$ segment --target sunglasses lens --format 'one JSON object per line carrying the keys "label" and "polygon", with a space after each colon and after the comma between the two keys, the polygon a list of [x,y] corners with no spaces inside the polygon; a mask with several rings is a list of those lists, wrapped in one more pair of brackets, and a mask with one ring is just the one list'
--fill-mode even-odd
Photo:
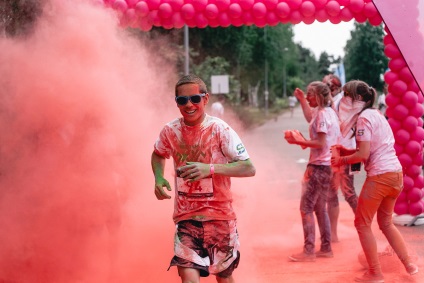
{"label": "sunglasses lens", "polygon": [[177,104],[182,105],[184,105],[188,103],[188,97],[184,96],[178,96],[180,97],[176,97],[176,100]]}
{"label": "sunglasses lens", "polygon": [[194,95],[190,97],[191,102],[196,104],[200,103],[201,99],[201,96],[199,95]]}

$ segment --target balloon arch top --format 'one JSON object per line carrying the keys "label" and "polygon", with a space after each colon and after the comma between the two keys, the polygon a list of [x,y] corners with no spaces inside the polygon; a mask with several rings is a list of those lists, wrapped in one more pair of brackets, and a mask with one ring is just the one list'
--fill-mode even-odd
{"label": "balloon arch top", "polygon": [[[311,24],[316,21],[321,22],[329,21],[334,24],[354,20],[360,23],[368,22],[375,27],[382,23],[382,18],[372,0],[198,0],[104,0],[105,4],[119,12],[122,25],[137,28],[148,32],[153,26],[161,26],[166,29],[181,28],[185,25],[196,28],[253,25],[263,27],[267,25],[274,26],[280,23],[287,23],[296,24],[300,23]],[[424,182],[421,167],[423,163],[422,150],[422,142],[424,138],[423,121],[423,95],[398,46],[386,25],[386,36],[384,37],[385,53],[389,60],[389,71],[385,73],[384,78],[388,86],[388,93],[386,97],[387,109],[387,117],[396,139],[395,148],[399,159],[404,169],[404,189],[398,199],[394,210],[398,215],[409,214],[414,216],[422,214],[424,210],[423,192]],[[405,17],[401,19],[403,25],[418,33],[418,13],[411,13],[417,17]],[[418,0],[408,0],[406,5],[418,10]]]}

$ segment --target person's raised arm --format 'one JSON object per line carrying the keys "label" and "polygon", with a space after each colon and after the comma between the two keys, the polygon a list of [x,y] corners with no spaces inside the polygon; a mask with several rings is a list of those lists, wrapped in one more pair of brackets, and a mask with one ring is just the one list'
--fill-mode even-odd
{"label": "person's raised arm", "polygon": [[294,92],[295,97],[297,98],[302,108],[303,113],[305,118],[308,123],[312,120],[312,111],[310,106],[308,102],[305,97],[304,92],[298,88],[296,88]]}
{"label": "person's raised arm", "polygon": [[164,178],[163,174],[164,174],[165,163],[166,159],[153,152],[151,158],[151,164],[152,168],[155,178],[155,194],[158,200],[168,199],[172,198],[164,191],[163,187],[166,187],[168,191],[172,191],[168,181]]}
{"label": "person's raised arm", "polygon": [[297,140],[292,137],[288,136],[284,138],[291,144],[296,144],[304,147],[315,148],[321,148],[325,146],[326,140],[326,134],[319,131],[317,139],[311,140]]}

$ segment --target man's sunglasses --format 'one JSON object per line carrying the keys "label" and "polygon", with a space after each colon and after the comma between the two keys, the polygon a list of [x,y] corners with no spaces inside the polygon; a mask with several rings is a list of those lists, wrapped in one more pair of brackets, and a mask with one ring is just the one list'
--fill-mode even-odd
{"label": "man's sunglasses", "polygon": [[179,96],[175,97],[175,100],[177,104],[182,106],[187,104],[189,100],[194,104],[197,104],[201,102],[202,97],[206,96],[206,93],[202,93],[200,94],[196,94],[189,96]]}

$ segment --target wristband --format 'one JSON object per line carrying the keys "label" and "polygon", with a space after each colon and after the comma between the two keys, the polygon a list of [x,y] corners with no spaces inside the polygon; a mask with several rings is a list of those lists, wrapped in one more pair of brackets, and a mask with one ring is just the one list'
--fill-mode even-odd
{"label": "wristband", "polygon": [[210,174],[211,176],[214,175],[214,165],[212,164],[210,164]]}

